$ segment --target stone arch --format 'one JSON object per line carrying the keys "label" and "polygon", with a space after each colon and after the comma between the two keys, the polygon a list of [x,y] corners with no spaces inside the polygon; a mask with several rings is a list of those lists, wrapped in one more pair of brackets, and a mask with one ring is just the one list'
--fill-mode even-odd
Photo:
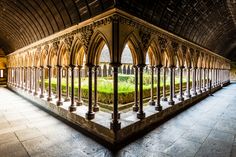
{"label": "stone arch", "polygon": [[48,54],[48,50],[49,46],[47,45],[45,46],[44,47],[41,53],[40,60],[40,66],[44,66],[43,67],[47,66]]}
{"label": "stone arch", "polygon": [[66,44],[63,40],[60,44],[57,54],[57,65],[64,66],[68,66],[70,61],[70,53],[69,46],[70,45]]}
{"label": "stone arch", "polygon": [[85,52],[86,48],[85,47],[81,42],[79,38],[75,38],[74,41],[73,41],[70,49],[69,64],[74,66],[78,65],[83,66],[84,59],[86,55],[86,50]]}
{"label": "stone arch", "polygon": [[57,57],[57,53],[56,55],[57,50],[57,46],[55,45],[51,45],[48,52],[47,65],[51,66],[55,66],[56,65]]}
{"label": "stone arch", "polygon": [[109,50],[110,60],[111,62],[112,60],[111,56],[112,58],[111,49],[109,43],[106,37],[102,32],[98,31],[94,33],[91,38],[88,48],[88,54],[86,60],[86,64],[89,65],[97,65],[99,64],[99,60],[100,58],[101,52],[105,44],[106,44]]}
{"label": "stone arch", "polygon": [[33,53],[34,59],[33,60],[33,64],[35,67],[39,67],[40,65],[40,55],[41,55],[39,50],[37,50]]}
{"label": "stone arch", "polygon": [[121,58],[122,58],[123,51],[126,45],[127,44],[131,52],[132,57],[133,61],[133,65],[145,65],[145,54],[147,53],[143,52],[142,53],[142,48],[140,43],[142,43],[138,40],[138,36],[137,38],[133,32],[131,33],[130,33],[124,41],[122,48],[122,50],[119,57],[118,61],[121,62]]}
{"label": "stone arch", "polygon": [[156,42],[156,39],[152,39],[148,47],[148,51],[150,51],[153,55],[153,63],[151,64],[155,64],[157,66],[161,66],[163,65],[162,61],[163,63],[163,56],[161,52],[160,46],[158,42]]}

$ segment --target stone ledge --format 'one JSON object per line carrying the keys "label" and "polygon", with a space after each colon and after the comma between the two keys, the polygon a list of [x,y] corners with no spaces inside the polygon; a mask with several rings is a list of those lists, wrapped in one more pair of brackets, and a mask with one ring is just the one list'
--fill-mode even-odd
{"label": "stone ledge", "polygon": [[[69,103],[66,103],[62,106],[56,106],[55,101],[49,102],[44,99],[39,98],[39,96],[33,96],[33,94],[11,86],[8,86],[9,89],[15,92],[26,99],[44,108],[49,111],[54,113],[64,119],[78,126],[93,135],[101,139],[115,147],[119,144],[124,142],[128,138],[134,137],[146,129],[151,127],[155,124],[159,123],[163,121],[180,112],[184,109],[191,106],[195,103],[199,101],[208,96],[209,90],[203,93],[186,100],[182,102],[176,101],[176,104],[172,106],[163,103],[163,109],[161,112],[155,111],[154,106],[147,105],[144,109],[146,113],[146,118],[141,120],[137,119],[136,112],[130,111],[126,113],[122,113],[120,119],[121,125],[121,129],[115,132],[108,127],[110,127],[111,115],[107,113],[101,111],[97,112],[94,119],[90,121],[85,118],[85,113],[88,109],[84,106],[78,107],[76,112],[69,112],[68,109]],[[218,86],[212,89],[212,93],[222,88]],[[223,85],[229,85],[227,83]]]}

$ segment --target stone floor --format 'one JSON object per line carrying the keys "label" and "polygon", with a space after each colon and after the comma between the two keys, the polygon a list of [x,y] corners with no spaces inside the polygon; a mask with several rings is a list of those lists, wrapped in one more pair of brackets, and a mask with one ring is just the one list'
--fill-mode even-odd
{"label": "stone floor", "polygon": [[203,156],[210,157],[221,157],[236,156],[236,84],[232,84],[215,93],[214,96],[209,97],[156,128],[139,139],[127,145],[116,153],[112,152],[102,145],[94,141],[90,138],[75,130],[54,117],[23,99],[5,88],[0,88],[0,157],[40,156],[47,157],[53,156],[58,157],[62,156],[67,157],[73,156],[78,157],[94,156],[92,157],[104,157],[117,156],[134,157],[139,156],[156,157],[175,156],[179,157],[192,156],[199,157]]}

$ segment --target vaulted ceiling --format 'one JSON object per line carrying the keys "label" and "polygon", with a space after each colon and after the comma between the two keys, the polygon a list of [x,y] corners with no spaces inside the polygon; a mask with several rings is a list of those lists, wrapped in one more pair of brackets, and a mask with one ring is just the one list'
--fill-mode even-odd
{"label": "vaulted ceiling", "polygon": [[236,60],[236,0],[0,0],[0,46],[4,49],[7,54],[36,41],[90,18],[111,8],[116,7],[169,31],[191,41],[209,49],[232,60]]}

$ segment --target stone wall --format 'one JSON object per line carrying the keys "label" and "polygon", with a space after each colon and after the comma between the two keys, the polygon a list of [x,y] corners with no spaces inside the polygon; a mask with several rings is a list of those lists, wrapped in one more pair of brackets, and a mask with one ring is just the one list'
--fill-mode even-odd
{"label": "stone wall", "polygon": [[231,64],[230,77],[230,81],[236,81],[236,62],[232,62]]}

